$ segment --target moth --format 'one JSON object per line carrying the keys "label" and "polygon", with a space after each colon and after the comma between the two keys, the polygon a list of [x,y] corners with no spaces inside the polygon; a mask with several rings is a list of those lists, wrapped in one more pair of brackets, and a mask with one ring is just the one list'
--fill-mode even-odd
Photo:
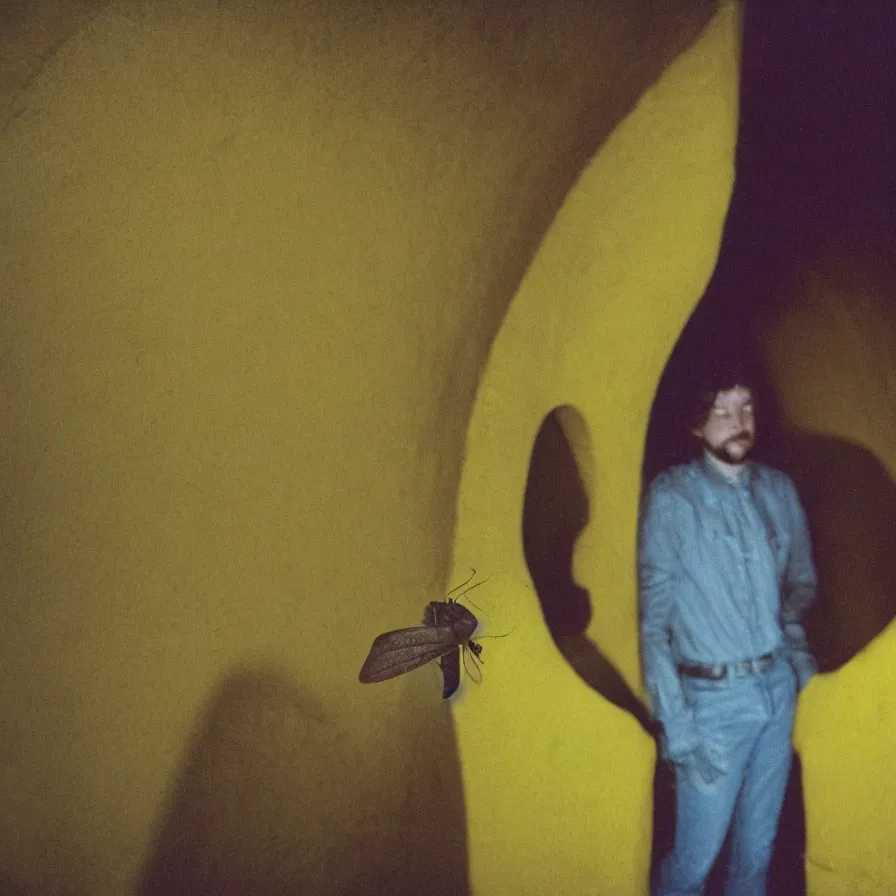
{"label": "moth", "polygon": [[[483,647],[471,639],[479,623],[474,614],[450,595],[470,582],[472,577],[450,592],[446,600],[429,602],[424,611],[422,625],[386,632],[375,639],[359,674],[360,683],[370,683],[383,681],[399,676],[438,658],[443,678],[442,699],[448,699],[458,688],[460,681],[460,655],[463,650],[466,665],[466,652],[468,648],[477,670]],[[484,583],[487,579],[461,592],[460,596]]]}

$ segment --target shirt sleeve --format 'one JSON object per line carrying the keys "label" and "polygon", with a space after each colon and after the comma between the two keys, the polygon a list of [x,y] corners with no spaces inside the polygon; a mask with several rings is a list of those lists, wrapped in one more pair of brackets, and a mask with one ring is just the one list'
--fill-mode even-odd
{"label": "shirt sleeve", "polygon": [[640,629],[643,671],[651,712],[664,729],[660,747],[665,758],[674,759],[694,750],[697,741],[693,715],[684,697],[671,644],[671,625],[675,609],[676,587],[680,577],[680,534],[676,519],[674,495],[663,489],[654,487],[649,493],[643,509],[639,532],[638,556]]}
{"label": "shirt sleeve", "polygon": [[792,527],[790,549],[781,598],[781,621],[790,661],[798,677],[800,690],[804,687],[811,676],[817,672],[817,664],[809,649],[804,624],[805,617],[815,598],[817,587],[817,578],[812,556],[811,538],[805,514],[794,484],[788,480],[790,518]]}

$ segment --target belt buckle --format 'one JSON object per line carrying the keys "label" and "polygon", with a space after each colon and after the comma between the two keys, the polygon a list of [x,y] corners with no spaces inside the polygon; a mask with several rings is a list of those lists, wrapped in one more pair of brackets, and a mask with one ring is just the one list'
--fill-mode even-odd
{"label": "belt buckle", "polygon": [[762,656],[742,661],[736,665],[737,672],[746,675],[758,674],[770,668],[773,657],[769,653]]}

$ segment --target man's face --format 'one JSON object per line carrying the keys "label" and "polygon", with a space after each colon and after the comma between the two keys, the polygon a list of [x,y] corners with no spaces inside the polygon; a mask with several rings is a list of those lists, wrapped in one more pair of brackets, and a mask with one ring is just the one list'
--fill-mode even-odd
{"label": "man's face", "polygon": [[737,386],[732,389],[718,392],[704,425],[694,430],[694,434],[700,438],[709,452],[723,462],[736,465],[743,463],[755,443],[756,431],[754,412],[754,400],[750,388]]}

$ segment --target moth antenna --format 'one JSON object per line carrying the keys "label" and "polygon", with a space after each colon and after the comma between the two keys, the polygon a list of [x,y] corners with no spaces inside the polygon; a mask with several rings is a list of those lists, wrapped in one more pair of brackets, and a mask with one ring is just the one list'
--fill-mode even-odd
{"label": "moth antenna", "polygon": [[471,568],[471,576],[460,585],[459,585],[447,592],[446,597],[448,597],[455,592],[465,587],[474,577],[475,579],[476,571],[474,568]]}
{"label": "moth antenna", "polygon": [[503,638],[508,636],[514,632],[516,627],[507,632],[502,634],[496,635],[477,635],[477,640],[486,639],[492,639]]}
{"label": "moth antenna", "polygon": [[[488,577],[464,590],[459,593],[453,600],[457,601],[473,590],[488,582],[493,576],[488,576]],[[482,613],[482,608],[475,604],[471,599],[467,598],[467,601]]]}

